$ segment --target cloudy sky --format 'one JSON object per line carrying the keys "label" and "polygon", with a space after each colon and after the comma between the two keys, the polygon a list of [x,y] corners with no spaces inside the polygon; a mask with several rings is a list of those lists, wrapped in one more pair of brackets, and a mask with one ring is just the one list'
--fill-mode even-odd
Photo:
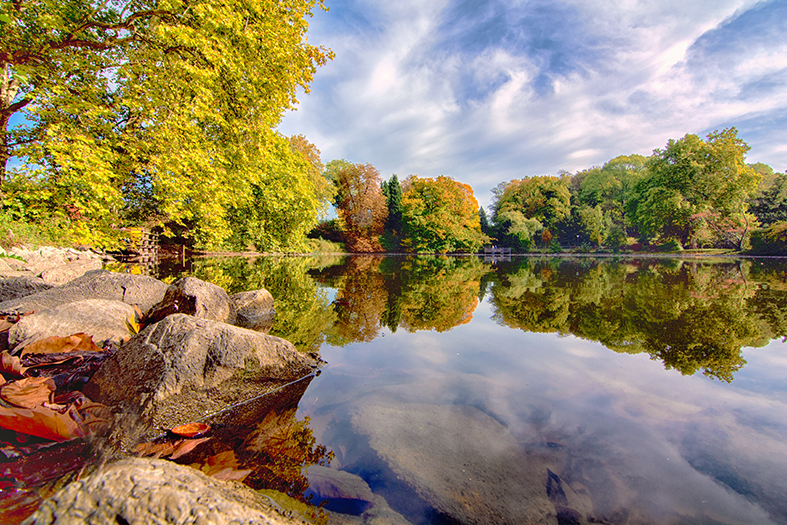
{"label": "cloudy sky", "polygon": [[787,0],[593,0],[325,0],[330,12],[314,11],[308,42],[332,48],[337,58],[318,70],[310,95],[301,94],[299,109],[286,115],[279,129],[286,134],[303,134],[321,150],[323,162],[341,157],[353,163],[372,163],[386,179],[395,172],[400,178],[413,174],[429,178],[444,174],[471,185],[481,205],[489,205],[492,188],[502,181],[536,175],[555,175],[561,170],[572,172],[601,164],[620,154],[647,154],[690,132],[704,137],[713,130],[736,126],[740,137],[751,146],[747,161],[769,163],[777,172],[787,170]]}

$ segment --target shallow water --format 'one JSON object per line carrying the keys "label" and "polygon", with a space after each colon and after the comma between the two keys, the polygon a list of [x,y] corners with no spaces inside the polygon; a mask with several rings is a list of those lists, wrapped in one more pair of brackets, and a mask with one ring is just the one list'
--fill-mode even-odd
{"label": "shallow water", "polygon": [[492,263],[473,257],[354,257],[345,259],[281,258],[206,260],[195,262],[194,275],[236,291],[265,287],[276,297],[277,316],[272,333],[291,340],[303,350],[318,350],[327,363],[300,400],[297,418],[310,417],[313,436],[336,455],[331,466],[360,476],[399,515],[413,523],[786,523],[787,515],[787,261],[768,259],[596,259],[524,258]]}

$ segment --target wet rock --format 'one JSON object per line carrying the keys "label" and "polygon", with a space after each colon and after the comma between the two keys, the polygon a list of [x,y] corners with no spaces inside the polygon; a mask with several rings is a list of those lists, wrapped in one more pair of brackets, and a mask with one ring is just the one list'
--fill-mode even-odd
{"label": "wet rock", "polygon": [[[0,302],[18,299],[40,292],[53,288],[54,285],[44,282],[42,278],[22,277],[12,277],[0,279]],[[0,259],[0,265],[4,261]]]}
{"label": "wet rock", "polygon": [[218,286],[193,277],[186,277],[178,280],[168,287],[162,301],[149,311],[146,316],[149,323],[155,323],[168,316],[177,313],[185,314],[200,318],[213,320],[235,325],[236,317],[236,310],[235,305],[224,290]]}
{"label": "wet rock", "polygon": [[146,276],[115,273],[102,270],[92,270],[64,285],[27,296],[22,298],[5,301],[0,304],[0,312],[22,312],[47,310],[65,304],[90,299],[104,299],[120,301],[129,304],[138,306],[142,312],[146,311],[163,300],[167,285],[151,277]]}
{"label": "wet rock", "polygon": [[206,415],[261,394],[274,382],[280,384],[312,374],[318,365],[317,361],[297,351],[291,343],[282,339],[207,319],[200,319],[184,314],[174,314],[146,328],[121,347],[98,371],[83,390],[92,400],[134,411],[138,406],[155,427],[166,428],[198,419]]}
{"label": "wet rock", "polygon": [[120,301],[100,299],[91,299],[61,305],[25,316],[9,329],[8,348],[21,350],[26,345],[53,335],[63,337],[78,333],[85,333],[92,336],[94,342],[99,348],[110,342],[119,343],[132,335],[129,330],[128,321],[137,319],[134,307]]}
{"label": "wet rock", "polygon": [[358,516],[333,512],[328,509],[329,521],[330,525],[410,525],[411,523],[400,514],[393,510],[382,496],[373,493],[373,499],[372,506],[362,514]]}
{"label": "wet rock", "polygon": [[433,508],[438,517],[452,523],[541,524],[558,524],[554,505],[549,500],[545,489],[548,476],[545,464],[525,455],[507,429],[488,415],[472,407],[417,404],[390,405],[382,401],[361,405],[351,420],[356,431],[368,437],[370,446],[398,477]]}
{"label": "wet rock", "polygon": [[318,465],[312,465],[307,470],[306,475],[309,481],[309,486],[305,494],[307,498],[311,496],[313,504],[318,505],[324,504],[325,509],[346,514],[359,515],[373,505],[374,495],[366,482],[360,477],[350,473]]}
{"label": "wet rock", "polygon": [[274,300],[271,294],[265,289],[259,289],[235,294],[229,297],[237,309],[237,319],[235,324],[238,326],[267,333],[272,326],[275,313],[274,304]]}
{"label": "wet rock", "polygon": [[37,511],[25,521],[26,525],[40,525],[62,523],[73,525],[94,525],[111,523],[150,524],[202,524],[206,523],[286,525],[307,523],[296,515],[290,516],[268,498],[238,483],[215,480],[194,469],[162,460],[137,459],[120,461],[103,467],[89,476],[70,484],[45,501]]}

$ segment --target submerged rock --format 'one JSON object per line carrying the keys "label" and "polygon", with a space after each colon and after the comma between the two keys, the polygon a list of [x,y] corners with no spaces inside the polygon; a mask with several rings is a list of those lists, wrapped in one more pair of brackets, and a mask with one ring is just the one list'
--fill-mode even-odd
{"label": "submerged rock", "polygon": [[546,465],[524,453],[505,427],[486,414],[472,407],[417,404],[389,405],[382,401],[361,405],[351,420],[355,430],[368,437],[370,446],[398,477],[431,506],[440,517],[452,523],[558,524],[555,506],[551,503],[545,490],[548,477]]}
{"label": "submerged rock", "polygon": [[135,458],[120,461],[105,466],[89,476],[68,485],[42,504],[36,512],[23,522],[27,525],[41,525],[63,523],[74,525],[94,525],[113,523],[146,524],[201,524],[205,523],[287,525],[307,523],[298,516],[282,509],[270,499],[239,483],[220,481],[209,477],[196,470],[167,461]]}
{"label": "submerged rock", "polygon": [[374,495],[366,482],[358,476],[347,472],[318,465],[312,465],[307,470],[306,475],[309,480],[309,486],[305,494],[307,498],[312,497],[312,503],[316,505],[323,505],[327,510],[354,515],[359,515],[373,505]]}

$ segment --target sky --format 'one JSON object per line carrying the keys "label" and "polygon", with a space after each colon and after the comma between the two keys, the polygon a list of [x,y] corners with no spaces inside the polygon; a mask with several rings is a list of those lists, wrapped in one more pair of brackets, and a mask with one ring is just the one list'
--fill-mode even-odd
{"label": "sky", "polygon": [[310,21],[309,43],[332,49],[337,57],[317,71],[309,94],[300,92],[298,110],[286,114],[278,129],[286,135],[302,134],[320,149],[323,163],[339,158],[375,166],[386,180],[394,173],[401,179],[411,174],[429,178],[445,175],[472,186],[480,205],[489,206],[494,186],[512,179],[577,171],[600,165],[619,155],[641,154],[646,156],[689,133],[705,138],[710,132],[736,126],[740,137],[751,146],[746,162],[763,162],[783,173],[787,168],[787,0],[487,0],[325,0],[328,12],[316,8]]}

